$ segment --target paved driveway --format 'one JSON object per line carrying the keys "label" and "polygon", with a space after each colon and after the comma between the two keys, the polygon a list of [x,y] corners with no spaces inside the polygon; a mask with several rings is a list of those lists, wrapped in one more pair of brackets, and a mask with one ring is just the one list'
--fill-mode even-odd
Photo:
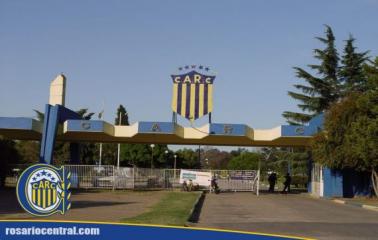
{"label": "paved driveway", "polygon": [[152,206],[161,200],[165,196],[167,192],[161,191],[148,191],[144,192],[122,191],[101,191],[73,192],[71,200],[72,204],[72,208],[64,215],[56,214],[42,218],[33,216],[23,210],[18,203],[14,189],[0,190],[1,201],[0,199],[0,219],[30,219],[67,220],[93,221],[114,222],[118,222],[124,218],[134,217],[145,212]]}
{"label": "paved driveway", "polygon": [[294,194],[290,195],[272,194],[263,194],[258,197],[250,193],[222,193],[218,195],[214,194],[207,194],[205,199],[197,226],[249,231],[299,236],[321,239],[378,239],[378,211],[368,210],[352,206],[338,204],[328,200],[316,199],[310,197],[306,195]]}

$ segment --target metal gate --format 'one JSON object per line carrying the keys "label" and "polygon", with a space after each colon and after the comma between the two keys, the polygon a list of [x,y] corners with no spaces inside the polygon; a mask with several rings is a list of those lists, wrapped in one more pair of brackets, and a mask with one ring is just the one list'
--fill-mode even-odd
{"label": "metal gate", "polygon": [[[159,169],[141,168],[117,167],[110,165],[64,165],[64,168],[71,173],[71,188],[84,189],[165,189],[177,189],[182,187],[180,183],[180,169]],[[219,188],[223,191],[246,191],[259,192],[259,171],[255,170],[220,170],[198,169],[190,169],[194,171],[211,172],[211,175],[216,178]],[[12,168],[17,174],[13,173],[8,175],[6,179],[8,184],[15,186],[18,174],[28,166],[25,165]]]}
{"label": "metal gate", "polygon": [[255,170],[211,170],[212,175],[216,177],[219,188],[223,191],[254,191],[258,193],[259,181],[259,172]]}
{"label": "metal gate", "polygon": [[65,170],[71,172],[71,179],[70,177],[71,184],[71,188],[82,188],[86,189],[91,188],[114,188],[115,176],[114,166],[108,165],[100,165],[102,166],[94,165],[64,165]]}

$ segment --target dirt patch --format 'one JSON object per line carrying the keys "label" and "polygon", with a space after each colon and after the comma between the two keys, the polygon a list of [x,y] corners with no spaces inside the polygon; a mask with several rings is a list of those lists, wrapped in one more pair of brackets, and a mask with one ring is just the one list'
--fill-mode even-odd
{"label": "dirt patch", "polygon": [[[167,192],[163,191],[142,191],[138,192],[130,191],[94,191],[92,192],[74,192],[71,198],[72,208],[64,215],[55,214],[51,216],[38,219],[55,220],[75,220],[90,221],[117,222],[123,218],[134,217],[148,211],[150,207],[159,202],[161,199]],[[37,219],[23,210],[18,203],[14,189],[9,189],[0,191],[1,200],[0,203],[0,219]]]}

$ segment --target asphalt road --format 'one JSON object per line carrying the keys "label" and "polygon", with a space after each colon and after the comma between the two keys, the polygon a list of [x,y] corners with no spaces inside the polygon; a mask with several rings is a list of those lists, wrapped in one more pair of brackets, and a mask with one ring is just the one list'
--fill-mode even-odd
{"label": "asphalt road", "polygon": [[369,210],[352,206],[335,203],[329,200],[315,199],[303,194],[291,194],[287,195],[277,194],[264,194],[257,196],[251,193],[222,193],[218,195],[214,194],[207,194],[200,214],[199,220],[196,226],[200,227],[204,227],[239,230],[266,233],[287,235],[320,239],[378,239],[378,211]]}
{"label": "asphalt road", "polygon": [[8,189],[4,190],[0,190],[0,219],[23,219],[46,220],[70,220],[110,222],[119,222],[121,219],[126,218],[134,217],[148,211],[150,207],[159,202],[162,198],[166,196],[167,192],[163,191],[114,191],[109,190],[105,191],[74,191],[70,200],[72,203],[72,208],[64,215],[56,214],[46,217],[34,217],[21,208],[16,197],[15,189]]}

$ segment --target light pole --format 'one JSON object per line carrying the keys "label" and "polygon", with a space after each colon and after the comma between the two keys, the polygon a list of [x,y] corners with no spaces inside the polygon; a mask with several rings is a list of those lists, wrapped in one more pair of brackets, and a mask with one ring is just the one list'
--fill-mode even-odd
{"label": "light pole", "polygon": [[[120,161],[120,143],[118,143],[118,147],[117,160],[117,169],[119,169]],[[119,127],[121,124],[121,120],[122,114],[120,110],[119,117]]]}
{"label": "light pole", "polygon": [[168,155],[169,151],[167,150],[165,150],[166,158],[166,163],[168,163]]}
{"label": "light pole", "polygon": [[176,179],[176,164],[177,156],[175,153],[174,158],[174,179]]}
{"label": "light pole", "polygon": [[151,171],[153,167],[153,150],[155,146],[156,145],[152,144],[150,145],[151,149]]}
{"label": "light pole", "polygon": [[[99,156],[99,166],[101,166],[102,162],[102,142],[100,143]],[[102,120],[104,112],[105,104],[104,100],[103,102],[103,106],[102,110],[98,115],[99,120]]]}
{"label": "light pole", "polygon": [[291,156],[289,157],[288,164],[288,169],[287,171],[291,176],[292,172],[292,156],[294,152],[294,148],[293,147],[291,148],[290,149]]}

